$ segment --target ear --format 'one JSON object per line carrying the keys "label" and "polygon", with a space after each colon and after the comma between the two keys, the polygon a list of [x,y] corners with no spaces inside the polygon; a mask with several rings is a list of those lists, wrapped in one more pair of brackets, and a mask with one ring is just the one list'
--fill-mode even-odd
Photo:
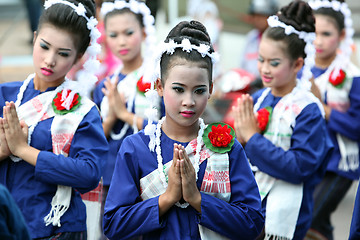
{"label": "ear", "polygon": [[33,44],[34,46],[37,36],[37,31],[34,31],[33,36]]}
{"label": "ear", "polygon": [[301,57],[300,57],[294,61],[294,69],[296,73],[300,71],[304,64],[304,59]]}
{"label": "ear", "polygon": [[209,94],[208,98],[209,100],[213,91],[213,83],[211,83],[211,85],[209,87]]}
{"label": "ear", "polygon": [[160,97],[163,97],[163,92],[164,90],[161,79],[159,78],[157,78],[156,83],[156,89]]}
{"label": "ear", "polygon": [[84,54],[78,54],[78,55],[75,59],[74,64],[73,62],[74,65],[80,61]]}
{"label": "ear", "polygon": [[344,40],[346,35],[345,29],[341,30],[339,38],[340,38],[340,41]]}
{"label": "ear", "polygon": [[142,38],[144,42],[145,40],[147,36],[147,35],[145,31],[145,27],[143,27],[142,30]]}

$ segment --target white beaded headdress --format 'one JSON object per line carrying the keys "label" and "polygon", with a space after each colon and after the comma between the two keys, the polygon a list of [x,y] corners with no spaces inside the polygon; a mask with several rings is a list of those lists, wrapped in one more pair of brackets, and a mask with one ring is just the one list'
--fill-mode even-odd
{"label": "white beaded headdress", "polygon": [[102,3],[101,9],[101,13],[104,18],[108,13],[109,13],[115,10],[119,10],[127,8],[132,12],[136,14],[141,14],[142,16],[144,28],[146,35],[145,43],[146,45],[145,61],[152,56],[153,52],[153,47],[157,41],[155,36],[156,32],[154,24],[156,19],[151,15],[151,12],[144,2],[141,2],[134,0],[127,1],[123,0],[116,0],[113,2],[106,2]]}
{"label": "white beaded headdress", "polygon": [[[151,86],[150,90],[145,93],[147,99],[148,98],[150,103],[155,103],[158,96],[157,92],[155,89],[155,83],[156,79],[160,77],[160,61],[163,54],[172,55],[175,51],[175,49],[179,48],[183,51],[189,53],[194,50],[201,54],[203,58],[207,56],[211,58],[212,64],[216,63],[219,59],[219,56],[217,52],[211,51],[210,45],[204,44],[200,44],[199,46],[191,44],[190,39],[185,38],[179,43],[175,42],[172,38],[169,42],[163,42],[159,44],[152,59],[152,65],[150,64],[145,72],[144,77],[144,82],[151,82]],[[147,136],[148,134],[150,138],[149,147],[150,151],[154,151],[155,147],[155,137],[156,125],[152,123],[156,120],[157,109],[152,104],[149,109],[147,109],[145,113],[148,119],[148,124],[145,128],[144,131]]]}
{"label": "white beaded headdress", "polygon": [[336,59],[334,77],[339,73],[340,68],[346,66],[350,62],[350,58],[352,51],[351,47],[353,44],[353,34],[354,36],[353,22],[351,18],[351,11],[348,6],[345,2],[334,1],[322,0],[312,0],[308,2],[308,3],[311,8],[316,11],[321,8],[330,8],[337,12],[341,12],[344,17],[345,33],[345,39],[341,42],[340,47],[340,52]]}
{"label": "white beaded headdress", "polygon": [[44,4],[45,10],[56,4],[63,4],[69,6],[74,9],[75,12],[80,16],[85,18],[87,22],[87,27],[90,32],[90,45],[86,51],[88,55],[88,59],[86,61],[83,66],[86,71],[82,74],[81,74],[77,80],[80,84],[82,88],[77,91],[73,90],[69,96],[67,102],[69,103],[66,109],[69,109],[71,103],[74,96],[79,91],[82,95],[89,96],[92,88],[98,80],[95,74],[100,66],[100,62],[97,60],[97,56],[101,51],[101,46],[97,43],[97,39],[102,35],[97,28],[97,23],[98,23],[97,19],[92,16],[90,18],[86,16],[86,10],[83,4],[79,3],[77,6],[73,3],[63,0],[46,0]]}
{"label": "white beaded headdress", "polygon": [[311,79],[312,75],[311,69],[315,64],[315,53],[316,51],[313,42],[315,40],[316,36],[315,32],[310,32],[300,31],[296,30],[293,26],[285,24],[285,23],[280,21],[277,15],[272,15],[274,16],[270,16],[267,20],[270,27],[280,27],[284,29],[285,30],[285,34],[289,35],[292,34],[296,34],[300,37],[299,38],[304,40],[306,44],[304,49],[306,56],[304,60],[304,64],[303,69],[302,76],[299,83],[301,88],[302,87],[306,89],[310,91],[311,84],[309,80]]}

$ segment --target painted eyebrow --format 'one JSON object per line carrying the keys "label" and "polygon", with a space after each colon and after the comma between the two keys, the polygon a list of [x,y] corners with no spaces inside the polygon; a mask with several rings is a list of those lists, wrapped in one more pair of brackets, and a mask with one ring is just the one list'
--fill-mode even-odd
{"label": "painted eyebrow", "polygon": [[[181,83],[175,82],[171,83],[174,85],[179,85],[184,87],[185,85]],[[207,85],[199,85],[195,86],[196,88],[203,87],[207,87]]]}
{"label": "painted eyebrow", "polygon": [[[65,48],[61,48],[58,50],[65,51],[71,51],[71,49]],[[46,41],[45,40],[41,38],[42,41],[46,43],[46,44],[51,46],[51,44]]]}

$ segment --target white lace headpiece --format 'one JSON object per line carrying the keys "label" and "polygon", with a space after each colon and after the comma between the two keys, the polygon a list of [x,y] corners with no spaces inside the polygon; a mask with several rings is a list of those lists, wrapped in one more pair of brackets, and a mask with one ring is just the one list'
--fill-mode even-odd
{"label": "white lace headpiece", "polygon": [[145,62],[148,58],[147,56],[151,57],[153,53],[153,47],[157,41],[155,36],[156,32],[154,24],[156,19],[151,15],[151,12],[144,2],[140,2],[135,0],[130,0],[128,3],[124,0],[116,0],[113,2],[106,2],[102,3],[101,9],[101,13],[104,18],[108,13],[109,13],[115,10],[120,10],[126,8],[130,9],[130,11],[136,14],[141,14],[142,16],[144,28],[146,35],[145,43],[146,47]]}
{"label": "white lace headpiece", "polygon": [[[183,51],[189,53],[194,50],[200,53],[203,58],[207,56],[211,58],[212,64],[216,63],[219,59],[219,56],[217,52],[210,52],[211,48],[210,45],[204,44],[200,44],[199,46],[191,44],[190,39],[185,38],[179,43],[175,42],[172,38],[169,42],[163,42],[158,45],[157,49],[154,54],[152,60],[153,65],[147,65],[148,68],[145,72],[143,80],[146,82],[151,82],[151,86],[150,90],[145,93],[146,97],[150,103],[155,103],[158,96],[157,92],[155,89],[155,83],[156,79],[160,77],[160,61],[163,54],[172,55],[175,51],[175,49],[179,48]],[[148,134],[150,138],[149,147],[150,151],[154,151],[155,147],[155,137],[156,125],[152,123],[155,121],[157,112],[156,108],[152,104],[149,109],[147,109],[145,113],[148,119],[148,125],[145,127],[144,131],[147,136]]]}
{"label": "white lace headpiece", "polygon": [[87,50],[88,58],[83,66],[86,71],[82,74],[81,74],[77,80],[80,83],[81,89],[73,90],[69,96],[67,102],[69,103],[66,109],[69,109],[73,98],[76,92],[86,96],[90,96],[92,88],[98,80],[95,74],[100,66],[100,62],[97,60],[97,56],[101,51],[101,46],[97,43],[97,39],[102,35],[97,28],[97,19],[92,16],[90,18],[86,16],[86,10],[83,4],[79,3],[77,6],[70,2],[63,0],[46,0],[44,4],[45,10],[56,4],[63,4],[69,6],[80,16],[85,18],[87,22],[87,27],[90,32],[90,44]]}
{"label": "white lace headpiece", "polygon": [[339,72],[341,66],[346,66],[350,62],[350,58],[352,51],[351,47],[353,44],[353,34],[354,36],[353,22],[351,16],[351,11],[348,6],[345,2],[334,1],[322,0],[312,0],[308,2],[308,3],[311,8],[316,11],[321,8],[330,8],[338,12],[342,13],[344,17],[345,35],[345,39],[341,42],[340,47],[340,51],[342,51],[338,55],[336,59],[335,70],[335,77]]}
{"label": "white lace headpiece", "polygon": [[303,69],[302,76],[299,83],[301,87],[310,90],[311,86],[311,84],[309,80],[312,78],[312,74],[311,70],[312,68],[315,64],[315,53],[316,51],[313,42],[315,40],[316,36],[315,32],[310,32],[300,31],[296,30],[293,26],[285,24],[285,23],[280,21],[277,15],[272,15],[274,16],[270,16],[267,20],[270,27],[280,27],[284,29],[285,30],[285,34],[289,35],[292,34],[296,34],[300,37],[299,38],[304,40],[306,44],[304,49],[306,56],[304,60],[304,64]]}

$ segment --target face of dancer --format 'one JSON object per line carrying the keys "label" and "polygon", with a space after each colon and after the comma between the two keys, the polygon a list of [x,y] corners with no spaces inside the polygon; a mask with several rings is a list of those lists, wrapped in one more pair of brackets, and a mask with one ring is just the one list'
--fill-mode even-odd
{"label": "face of dancer", "polygon": [[299,58],[294,61],[289,58],[285,51],[286,47],[284,41],[276,41],[269,38],[263,36],[259,46],[258,69],[264,86],[272,88],[272,93],[276,96],[283,96],[291,92],[296,85],[296,74],[302,68],[303,59]]}
{"label": "face of dancer", "polygon": [[162,80],[162,84],[159,80],[157,83],[158,91],[159,95],[163,97],[166,111],[166,121],[171,124],[172,127],[183,128],[194,127],[194,129],[198,129],[198,124],[197,126],[198,119],[204,111],[213,88],[209,84],[209,78],[207,69],[201,68],[195,63],[187,62],[188,63],[174,64],[168,71],[167,78]]}
{"label": "face of dancer", "polygon": [[36,76],[34,80],[35,88],[44,91],[49,87],[55,87],[61,84],[64,80],[65,76],[76,62],[82,57],[78,55],[75,45],[73,37],[71,34],[61,29],[56,28],[49,24],[44,24],[38,33],[35,33],[34,40],[33,55],[33,59]]}
{"label": "face of dancer", "polygon": [[141,51],[141,44],[145,37],[144,31],[135,15],[129,12],[125,12],[127,13],[117,14],[109,17],[106,21],[106,40],[109,47],[114,55],[121,59],[124,64],[138,62],[136,61],[142,62]]}
{"label": "face of dancer", "polygon": [[335,57],[337,53],[337,50],[341,41],[344,37],[344,31],[340,32],[336,26],[335,20],[330,17],[323,15],[319,14],[315,15],[316,19],[316,38],[314,42],[314,45],[316,49],[316,59],[324,61],[332,61]]}

